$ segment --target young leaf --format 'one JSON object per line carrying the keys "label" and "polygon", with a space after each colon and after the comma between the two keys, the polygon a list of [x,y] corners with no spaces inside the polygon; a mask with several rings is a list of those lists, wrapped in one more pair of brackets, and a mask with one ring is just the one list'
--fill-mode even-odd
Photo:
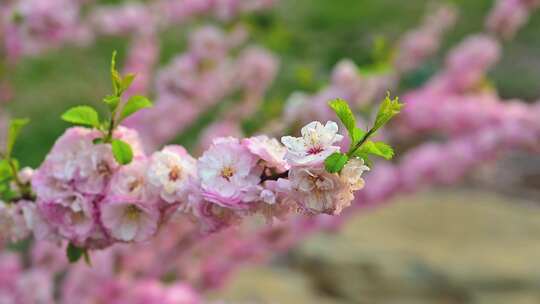
{"label": "young leaf", "polygon": [[366,141],[361,147],[355,154],[355,156],[362,157],[371,154],[384,158],[388,160],[392,159],[394,155],[394,152],[391,146],[382,142],[378,142]]}
{"label": "young leaf", "polygon": [[113,86],[115,93],[115,95],[120,95],[122,86],[122,78],[116,68],[116,61],[117,51],[114,51],[112,56],[111,63],[111,78]]}
{"label": "young leaf", "polygon": [[0,160],[0,182],[2,182],[12,178],[12,170],[8,160],[7,159],[4,159]]}
{"label": "young leaf", "polygon": [[99,128],[99,116],[97,112],[92,107],[86,106],[78,106],[70,109],[64,113],[61,117],[63,120],[71,123],[90,126],[97,128]]}
{"label": "young leaf", "polygon": [[115,158],[118,163],[122,165],[126,165],[130,163],[132,161],[133,157],[133,153],[130,145],[127,143],[121,140],[116,139],[112,141],[112,151]]}
{"label": "young leaf", "polygon": [[113,95],[107,95],[103,100],[104,103],[106,103],[111,111],[115,111],[118,106],[120,102],[120,97]]}
{"label": "young leaf", "polygon": [[129,74],[128,74],[122,79],[121,84],[121,90],[122,92],[128,89],[131,85],[134,80],[136,75],[131,73]]}
{"label": "young leaf", "polygon": [[17,138],[19,135],[23,127],[29,123],[29,119],[14,119],[10,121],[7,138],[6,149],[6,158],[10,159],[11,153],[12,151]]}
{"label": "young leaf", "polygon": [[348,131],[351,139],[352,143],[358,142],[361,138],[362,134],[361,133],[362,131],[356,127],[356,121],[355,117],[350,108],[347,102],[341,99],[336,99],[329,102],[329,106],[333,109],[336,114]]}
{"label": "young leaf", "polygon": [[83,256],[86,249],[77,247],[71,243],[70,242],[66,250],[66,254],[70,263],[74,263],[76,262]]}
{"label": "young leaf", "polygon": [[380,107],[374,124],[373,131],[374,132],[383,126],[389,121],[396,115],[398,114],[403,106],[403,104],[399,102],[399,98],[390,99],[389,94],[382,103]]}
{"label": "young leaf", "polygon": [[325,159],[325,166],[326,170],[330,173],[339,173],[343,168],[350,158],[345,154],[337,152],[335,152]]}
{"label": "young leaf", "polygon": [[152,103],[146,97],[140,96],[132,96],[128,101],[123,108],[122,111],[120,118],[120,121],[122,121],[129,116],[140,110],[144,108],[148,108],[152,106]]}

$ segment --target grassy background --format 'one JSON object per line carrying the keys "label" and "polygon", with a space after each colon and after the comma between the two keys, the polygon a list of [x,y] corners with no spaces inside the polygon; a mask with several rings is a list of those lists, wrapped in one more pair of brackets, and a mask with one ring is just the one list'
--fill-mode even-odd
{"label": "grassy background", "polygon": [[[282,0],[279,6],[272,12],[249,18],[250,24],[254,25],[254,40],[272,50],[282,58],[280,74],[269,95],[268,101],[281,101],[293,91],[299,89],[315,89],[318,83],[322,83],[327,79],[329,70],[341,58],[348,57],[360,64],[370,63],[371,46],[375,36],[382,35],[392,44],[404,31],[411,29],[420,22],[427,4],[435,1],[417,0],[300,0],[290,1]],[[65,48],[34,59],[26,59],[9,75],[16,88],[16,99],[7,107],[15,116],[32,118],[32,123],[24,132],[16,148],[16,152],[23,164],[35,166],[39,164],[55,140],[68,125],[59,120],[59,116],[70,106],[81,104],[93,104],[99,106],[99,100],[110,91],[108,66],[112,50],[118,49],[121,59],[125,57],[127,41],[122,39],[102,38],[89,48]],[[504,57],[501,64],[489,75],[504,97],[519,97],[534,101],[540,94],[538,83],[540,76],[540,18],[534,17],[511,44],[504,45]],[[492,4],[493,0],[454,0],[460,11],[459,23],[446,38],[444,45],[445,50],[461,40],[465,35],[481,31],[486,14]],[[186,33],[193,25],[171,30],[163,34],[161,64],[165,64],[177,53],[182,51],[185,45]],[[441,65],[442,51],[439,56],[428,62],[416,79],[421,79],[409,85],[417,85]],[[189,134],[179,137],[178,143],[189,143],[195,140],[198,128],[191,128]],[[312,71],[310,83],[298,82],[298,74],[304,71]],[[279,103],[269,105],[272,114],[279,113]],[[211,114],[205,119],[212,120]]]}

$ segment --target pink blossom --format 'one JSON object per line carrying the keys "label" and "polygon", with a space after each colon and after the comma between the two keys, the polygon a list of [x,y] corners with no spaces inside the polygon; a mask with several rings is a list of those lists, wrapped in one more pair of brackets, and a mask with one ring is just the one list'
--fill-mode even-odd
{"label": "pink blossom", "polygon": [[218,204],[204,200],[202,197],[194,197],[191,203],[193,207],[193,213],[199,225],[200,231],[204,233],[213,233],[241,222],[241,216],[231,209],[223,207]]}
{"label": "pink blossom", "polygon": [[302,128],[301,133],[302,137],[294,137],[288,136],[282,137],[281,141],[287,148],[287,152],[285,158],[292,166],[320,166],[329,155],[340,150],[340,146],[335,146],[334,144],[342,140],[343,136],[337,134],[338,130],[338,126],[335,122],[329,121],[324,126],[319,122],[312,122]]}
{"label": "pink blossom", "polygon": [[201,60],[218,61],[224,59],[228,51],[225,33],[218,28],[210,26],[204,26],[191,33],[189,39],[190,51]]}
{"label": "pink blossom", "polygon": [[291,193],[303,209],[310,213],[323,213],[335,215],[341,213],[342,209],[350,205],[354,198],[350,184],[342,179],[338,174],[329,173],[323,168],[316,169],[302,168],[295,168],[293,167],[289,174]]}
{"label": "pink blossom", "polygon": [[146,174],[148,166],[148,160],[144,158],[135,158],[130,164],[123,166],[114,173],[109,184],[108,195],[115,196],[128,196],[138,200],[149,201],[153,201],[157,200],[154,189],[146,182]]}
{"label": "pink blossom", "polygon": [[498,0],[489,15],[486,21],[486,26],[490,31],[498,34],[507,39],[512,38],[519,29],[526,24],[532,11],[538,8],[540,4],[537,0]]}
{"label": "pink blossom", "polygon": [[225,119],[220,121],[215,122],[205,129],[200,137],[199,142],[199,149],[203,151],[207,149],[212,146],[213,142],[216,138],[225,137],[242,137],[243,133],[237,121],[229,119]]}
{"label": "pink blossom", "polygon": [[29,236],[32,230],[33,204],[32,202],[22,201],[10,204],[0,201],[0,240],[19,241]]}
{"label": "pink blossom", "polygon": [[265,167],[267,167],[275,170],[279,173],[287,171],[290,167],[288,163],[285,160],[285,155],[287,151],[285,147],[278,142],[275,138],[270,138],[264,135],[243,139],[242,143],[250,152],[259,157],[265,162]]}
{"label": "pink blossom", "polygon": [[150,161],[147,176],[148,182],[159,191],[161,198],[169,203],[173,203],[186,202],[186,197],[191,188],[190,187],[196,177],[196,160],[188,154],[186,150],[180,146],[167,146],[162,150],[153,154]]}
{"label": "pink blossom", "polygon": [[93,27],[99,32],[110,35],[125,35],[134,33],[143,34],[154,31],[155,17],[147,6],[143,4],[130,2],[126,4],[114,6],[104,6],[94,9],[89,19]]}
{"label": "pink blossom", "polygon": [[128,242],[132,241],[139,242],[147,240],[156,233],[160,216],[156,201],[140,201],[131,197],[112,196],[107,198],[102,202],[100,207],[101,215],[101,220],[104,226],[112,237],[119,241]]}
{"label": "pink blossom", "polygon": [[268,51],[259,47],[248,47],[240,53],[237,65],[238,72],[238,80],[246,90],[256,92],[260,94],[266,90],[275,78],[278,69],[279,63],[278,59]]}
{"label": "pink blossom", "polygon": [[126,290],[126,294],[116,303],[150,304],[200,304],[201,302],[195,291],[188,286],[180,283],[176,283],[171,286],[165,286],[161,283],[155,280],[147,280],[145,281],[137,282],[131,286],[130,290]]}
{"label": "pink blossom", "polygon": [[221,138],[215,140],[213,145],[198,159],[198,171],[203,197],[207,200],[228,208],[246,208],[245,204],[254,201],[258,195],[258,185],[260,181],[261,170],[257,165],[258,158],[254,155],[235,138]]}

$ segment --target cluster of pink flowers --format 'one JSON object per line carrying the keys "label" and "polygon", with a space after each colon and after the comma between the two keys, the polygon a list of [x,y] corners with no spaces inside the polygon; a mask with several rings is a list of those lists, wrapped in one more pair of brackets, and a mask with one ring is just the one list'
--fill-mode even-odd
{"label": "cluster of pink flowers", "polygon": [[457,13],[455,7],[447,5],[439,6],[435,11],[429,13],[425,16],[424,21],[418,28],[408,32],[402,37],[397,48],[398,53],[394,61],[394,65],[397,71],[402,72],[410,71],[417,68],[428,58],[438,51],[444,33],[450,29],[455,24],[457,17]]}
{"label": "cluster of pink flowers", "polygon": [[278,61],[274,56],[264,49],[257,47],[248,47],[242,50],[236,59],[229,54],[245,41],[245,31],[239,28],[228,34],[215,27],[205,26],[190,34],[188,50],[175,58],[170,64],[159,71],[156,80],[156,100],[154,108],[142,111],[127,121],[127,125],[136,129],[140,134],[146,146],[155,147],[167,142],[188,127],[203,113],[235,92],[242,92],[244,96],[242,103],[242,113],[235,113],[234,119],[238,119],[254,112],[259,102],[277,73]]}
{"label": "cluster of pink flowers", "polygon": [[243,14],[250,13],[267,9],[271,7],[275,4],[276,0],[187,0],[183,1],[169,0],[159,0],[146,3],[137,3],[129,2],[118,5],[106,5],[96,7],[89,15],[90,22],[97,32],[112,35],[118,35],[148,33],[150,31],[157,31],[178,24],[184,24],[194,18],[204,16],[224,21],[229,21]]}
{"label": "cluster of pink flowers", "polygon": [[30,55],[37,55],[50,48],[59,46],[67,42],[82,44],[89,42],[92,36],[91,32],[82,24],[80,11],[81,5],[80,1],[60,0],[21,0],[9,2],[1,8],[2,12],[0,21],[5,29],[4,43],[6,55],[12,62],[21,56]]}
{"label": "cluster of pink flowers", "polygon": [[[103,252],[95,255],[95,268],[90,268],[85,265],[75,265],[69,268],[64,257],[60,252],[57,247],[48,243],[36,243],[30,248],[31,252],[29,261],[23,262],[22,257],[13,253],[0,253],[0,302],[5,303],[15,303],[28,304],[39,303],[43,304],[62,303],[105,303],[114,304],[127,303],[184,304],[198,304],[203,302],[193,289],[184,283],[163,284],[160,280],[149,278],[142,279],[130,276],[122,276],[117,274],[110,252]],[[55,286],[54,281],[58,279],[58,274],[64,274],[58,289]],[[29,262],[31,267],[26,267]]]}
{"label": "cluster of pink flowers", "polygon": [[297,138],[288,136],[282,138],[283,145],[276,140],[263,136],[241,139],[229,137],[216,139],[197,161],[180,146],[168,146],[150,156],[146,156],[135,131],[120,127],[113,136],[128,143],[133,147],[134,160],[128,165],[122,167],[115,161],[110,145],[92,143],[101,134],[94,130],[77,127],[68,129],[58,140],[43,163],[32,176],[32,185],[37,197],[37,212],[33,216],[39,219],[40,238],[69,240],[72,244],[84,248],[103,248],[117,242],[143,242],[154,236],[160,227],[176,212],[189,213],[200,222],[202,231],[213,231],[232,225],[248,215],[261,213],[270,221],[296,211],[311,214],[339,214],[354,198],[354,192],[363,188],[362,173],[368,169],[360,159],[351,159],[340,173],[328,173],[324,167],[324,161],[330,154],[340,151],[338,144],[343,138],[338,132],[338,125],[331,121],[324,124],[313,122],[302,128],[302,137]]}
{"label": "cluster of pink flowers", "polygon": [[13,253],[0,253],[0,302],[5,303],[42,303],[46,304],[53,303],[53,283],[48,271],[44,269],[36,268],[29,270],[24,270],[21,256]]}
{"label": "cluster of pink flowers", "polygon": [[486,72],[500,59],[501,48],[499,42],[491,36],[483,34],[478,34],[467,38],[450,52],[445,63],[445,68],[430,80],[423,91],[440,94],[463,93],[476,87],[478,87],[485,78]]}
{"label": "cluster of pink flowers", "polygon": [[381,75],[374,75],[364,76],[359,73],[359,69],[353,61],[347,59],[343,59],[334,66],[332,73],[330,83],[314,94],[310,94],[305,92],[295,92],[291,94],[286,103],[283,120],[270,126],[271,132],[280,132],[289,126],[298,123],[307,123],[310,119],[327,120],[334,114],[327,106],[327,101],[337,98],[345,99],[351,103],[351,106],[357,109],[368,104],[383,93],[383,88],[388,88],[393,81],[393,76],[387,74]]}
{"label": "cluster of pink flowers", "polygon": [[486,27],[492,32],[498,34],[504,38],[508,39],[513,37],[518,30],[528,21],[530,14],[540,7],[540,1],[536,0],[498,0],[495,6],[486,20]]}

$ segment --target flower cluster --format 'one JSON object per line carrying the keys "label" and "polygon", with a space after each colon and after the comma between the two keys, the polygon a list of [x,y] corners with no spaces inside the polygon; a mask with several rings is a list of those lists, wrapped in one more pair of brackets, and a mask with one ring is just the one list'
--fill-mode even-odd
{"label": "flower cluster", "polygon": [[348,152],[341,151],[343,135],[339,134],[337,122],[312,122],[301,129],[301,137],[284,136],[280,141],[263,135],[247,138],[223,137],[214,139],[209,148],[196,160],[182,146],[172,145],[148,154],[136,131],[119,125],[138,111],[151,106],[150,101],[140,96],[130,96],[127,101],[122,100],[134,78],[131,74],[123,76],[116,70],[114,55],[111,70],[114,92],[103,100],[111,112],[108,119],[101,121],[97,112],[89,106],[74,107],[62,115],[63,120],[86,127],[70,127],[56,142],[44,161],[35,172],[24,170],[14,180],[21,191],[10,202],[17,202],[12,205],[0,205],[1,224],[10,228],[10,238],[21,239],[33,228],[38,239],[69,241],[68,255],[73,261],[86,254],[86,249],[102,249],[116,243],[144,242],[155,236],[161,227],[179,214],[187,215],[205,232],[213,232],[237,223],[249,216],[261,214],[270,222],[293,213],[337,215],[353,201],[355,192],[364,188],[363,173],[370,169],[364,164],[370,154],[390,158],[394,151],[384,143],[369,141],[370,137],[400,111],[401,103],[387,97],[382,104],[372,128],[366,131],[360,129],[347,103],[342,100],[334,100],[328,104],[347,129],[351,145]]}
{"label": "flower cluster", "polygon": [[[238,92],[243,95],[241,110],[236,113],[233,120],[237,120],[254,112],[271,82],[277,73],[278,61],[272,54],[262,48],[251,46],[241,49],[237,57],[233,57],[232,53],[242,45],[245,39],[245,29],[237,28],[228,34],[214,26],[204,26],[194,31],[189,38],[188,50],[184,53],[175,57],[171,63],[159,71],[156,78],[156,98],[155,107],[138,113],[127,121],[127,125],[137,130],[140,134],[145,145],[153,148],[159,146],[168,141],[195,122],[198,117],[213,106]],[[183,111],[176,111],[180,106]]]}
{"label": "flower cluster", "polygon": [[498,0],[495,6],[486,20],[486,27],[492,32],[498,34],[504,38],[508,39],[513,37],[520,27],[521,28],[528,20],[530,14],[540,7],[540,1],[536,0]]}
{"label": "flower cluster", "polygon": [[394,65],[399,72],[407,72],[419,67],[427,58],[435,53],[439,49],[443,34],[456,23],[457,13],[455,7],[448,5],[442,5],[434,11],[429,13],[424,19],[423,24],[418,28],[408,32],[401,39],[397,49],[398,53],[394,61]]}
{"label": "flower cluster", "polygon": [[91,40],[92,35],[88,28],[81,22],[81,3],[78,1],[60,0],[22,0],[18,1],[8,2],[6,6],[1,8],[3,10],[0,22],[5,24],[5,34],[4,41],[7,57],[11,60],[15,60],[21,56],[26,55],[36,55],[52,47],[56,47],[67,42],[71,42],[80,44],[84,44]]}

